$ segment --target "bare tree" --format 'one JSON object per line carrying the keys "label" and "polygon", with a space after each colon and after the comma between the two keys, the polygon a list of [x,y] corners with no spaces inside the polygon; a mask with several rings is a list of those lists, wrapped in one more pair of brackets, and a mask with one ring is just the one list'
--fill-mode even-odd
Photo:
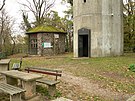
{"label": "bare tree", "polygon": [[2,10],[5,4],[5,1],[7,0],[3,0],[3,2],[0,8],[0,12]]}
{"label": "bare tree", "polygon": [[[0,31],[0,53],[2,51],[2,47],[1,46],[2,42],[2,38],[3,26],[3,21],[1,22]],[[3,0],[2,4],[0,8],[0,12],[2,10],[5,4],[5,1],[7,0]]]}
{"label": "bare tree", "polygon": [[27,0],[27,4],[25,4],[19,3],[22,5],[27,8],[30,12],[32,12],[34,16],[36,21],[35,20],[36,24],[35,22],[36,27],[38,25],[40,25],[44,23],[44,18],[50,9],[51,8],[53,7],[55,0],[32,0],[32,2],[31,2],[28,0]]}
{"label": "bare tree", "polygon": [[3,38],[4,26],[5,21],[4,16],[4,14],[5,10],[3,10],[1,11],[0,22],[1,22],[0,25],[0,53],[2,50],[2,42]]}
{"label": "bare tree", "polygon": [[28,13],[27,15],[22,11],[23,12],[22,17],[23,15],[23,21],[22,28],[26,31],[28,31],[31,27],[31,25],[29,21],[28,20]]}
{"label": "bare tree", "polygon": [[135,0],[124,0],[124,4],[123,2],[124,6],[123,5],[124,8],[124,12],[128,15],[134,15],[135,13]]}
{"label": "bare tree", "polygon": [[0,51],[2,52],[6,52],[10,49],[8,48],[11,48],[11,30],[13,26],[13,24],[11,18],[10,16],[9,18],[9,16],[5,10],[6,9],[2,9],[0,13]]}

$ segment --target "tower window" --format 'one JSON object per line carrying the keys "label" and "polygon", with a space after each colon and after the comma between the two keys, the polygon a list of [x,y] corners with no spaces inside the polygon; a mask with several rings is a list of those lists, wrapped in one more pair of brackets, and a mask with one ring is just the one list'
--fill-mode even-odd
{"label": "tower window", "polygon": [[87,0],[84,0],[84,4],[86,1]]}

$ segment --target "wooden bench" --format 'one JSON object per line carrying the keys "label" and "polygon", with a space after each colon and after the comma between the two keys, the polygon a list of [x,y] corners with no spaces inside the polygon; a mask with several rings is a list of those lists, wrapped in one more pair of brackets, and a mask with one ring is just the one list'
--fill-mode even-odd
{"label": "wooden bench", "polygon": [[0,83],[0,90],[8,94],[10,94],[10,101],[22,101],[21,98],[21,93],[25,92],[26,91],[22,89],[8,84],[4,83]]}
{"label": "wooden bench", "polygon": [[50,95],[53,95],[56,89],[56,84],[60,83],[61,82],[57,81],[59,76],[60,78],[62,74],[62,71],[61,70],[57,70],[45,68],[29,67],[28,67],[24,70],[28,71],[28,74],[30,72],[34,72],[43,74],[55,76],[55,80],[51,80],[45,79],[44,78],[36,80],[36,82],[41,83],[48,85],[48,90]]}

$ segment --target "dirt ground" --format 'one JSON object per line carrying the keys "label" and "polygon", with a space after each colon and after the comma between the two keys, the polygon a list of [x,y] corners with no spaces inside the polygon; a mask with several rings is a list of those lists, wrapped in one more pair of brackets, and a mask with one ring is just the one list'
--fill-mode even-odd
{"label": "dirt ground", "polygon": [[[61,83],[58,85],[58,89],[60,89],[63,95],[64,96],[68,98],[73,100],[74,101],[102,101],[100,100],[105,101],[125,101],[130,97],[132,96],[125,93],[116,92],[110,89],[106,88],[102,88],[100,84],[97,82],[91,81],[85,78],[73,76],[71,73],[64,72],[61,78]],[[99,96],[94,96],[97,95]]]}
{"label": "dirt ground", "polygon": [[[106,89],[101,87],[100,84],[96,83],[93,81],[91,81],[85,78],[79,77],[77,77],[71,74],[72,73],[63,72],[62,76],[63,77],[59,78],[61,82],[57,85],[57,89],[61,92],[63,97],[68,98],[74,101],[126,101],[131,95],[126,94],[112,91],[112,90],[106,88]],[[44,100],[43,96],[41,99],[40,97],[34,100],[29,100],[31,101],[35,101],[40,98],[40,101],[42,98],[42,101],[51,101],[49,100]],[[3,97],[2,99],[1,97],[2,101],[7,101],[10,99],[6,100]],[[97,95],[99,96],[94,96]]]}
{"label": "dirt ground", "polygon": [[[57,85],[57,89],[62,93],[62,97],[68,98],[74,101],[125,101],[133,95],[130,95],[126,93],[122,92],[118,92],[106,87],[106,88],[101,86],[103,85],[99,83],[101,82],[98,82],[88,79],[84,77],[81,77],[75,76],[72,74],[66,71],[63,71],[62,75],[63,76],[58,79],[61,81],[60,84]],[[105,74],[100,74],[106,76],[110,75],[109,76],[113,75],[114,79],[115,77],[115,75],[111,73],[107,74],[109,73],[103,73]],[[118,79],[117,76],[116,79]]]}

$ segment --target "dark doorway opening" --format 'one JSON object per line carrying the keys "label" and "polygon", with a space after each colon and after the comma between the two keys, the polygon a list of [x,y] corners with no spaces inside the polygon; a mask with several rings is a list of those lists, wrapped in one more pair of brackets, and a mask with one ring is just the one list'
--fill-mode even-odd
{"label": "dark doorway opening", "polygon": [[82,28],[78,30],[78,57],[90,57],[90,44],[91,46],[90,42],[90,38],[91,40],[90,35],[90,30],[85,28]]}
{"label": "dark doorway opening", "polygon": [[88,57],[88,35],[79,35],[79,57]]}
{"label": "dark doorway opening", "polygon": [[88,35],[83,35],[83,55],[84,57],[88,57]]}

